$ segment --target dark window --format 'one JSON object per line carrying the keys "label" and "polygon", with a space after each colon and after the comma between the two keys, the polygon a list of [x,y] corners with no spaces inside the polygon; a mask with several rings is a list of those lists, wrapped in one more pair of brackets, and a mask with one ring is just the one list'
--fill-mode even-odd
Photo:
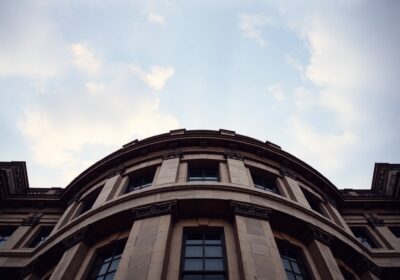
{"label": "dark window", "polygon": [[36,247],[43,243],[47,238],[50,234],[52,230],[52,227],[41,227],[36,235],[31,242],[28,247],[32,247],[30,248]]}
{"label": "dark window", "polygon": [[390,231],[398,238],[400,238],[400,226],[398,227],[389,227]]}
{"label": "dark window", "polygon": [[151,172],[146,173],[143,175],[131,175],[129,178],[129,184],[126,190],[126,193],[144,188],[152,185],[153,179],[154,179],[155,171],[153,171]]}
{"label": "dark window", "polygon": [[119,263],[125,246],[126,240],[118,241],[103,248],[99,249],[96,255],[94,264],[89,274],[88,280],[111,280],[113,279],[118,268]]}
{"label": "dark window", "polygon": [[351,228],[351,229],[355,236],[358,240],[360,242],[366,247],[369,248],[376,248],[378,247],[369,234],[366,228]]}
{"label": "dark window", "polygon": [[279,194],[279,192],[276,185],[276,178],[270,177],[272,176],[262,175],[258,174],[254,172],[251,172],[252,179],[255,187],[268,191]]}
{"label": "dark window", "polygon": [[354,275],[343,267],[344,266],[339,265],[339,268],[344,278],[344,280],[355,280],[355,279]]}
{"label": "dark window", "polygon": [[278,239],[277,243],[282,262],[287,276],[288,280],[303,280],[311,279],[307,270],[307,268],[302,255],[301,249],[297,247],[292,245],[288,242],[284,241],[279,241]]}
{"label": "dark window", "polygon": [[96,200],[102,189],[102,187],[100,187],[93,191],[85,197],[83,198],[81,202],[82,202],[81,208],[79,212],[79,216],[80,215],[92,209],[93,206]]}
{"label": "dark window", "polygon": [[188,173],[188,181],[219,181],[219,173],[218,166],[217,164],[213,165],[205,165],[189,164]]}
{"label": "dark window", "polygon": [[305,197],[311,208],[312,209],[317,212],[325,216],[324,212],[322,210],[321,206],[321,202],[319,198],[318,198],[314,195],[308,191],[304,189],[303,188],[303,192]]}
{"label": "dark window", "polygon": [[0,247],[4,246],[3,245],[9,238],[13,233],[15,230],[15,228],[13,227],[1,227],[0,230]]}
{"label": "dark window", "polygon": [[194,228],[192,229],[185,229],[184,233],[182,246],[181,279],[186,280],[207,280],[205,279],[222,280],[227,279],[227,272],[225,268],[225,253],[223,237],[223,233],[221,229],[204,229]]}

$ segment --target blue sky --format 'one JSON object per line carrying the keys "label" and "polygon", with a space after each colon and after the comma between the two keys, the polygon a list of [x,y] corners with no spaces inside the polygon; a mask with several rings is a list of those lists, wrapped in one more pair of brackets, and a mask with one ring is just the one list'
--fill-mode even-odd
{"label": "blue sky", "polygon": [[81,1],[6,1],[0,3],[0,161],[26,160],[31,187],[64,187],[84,169],[129,141],[183,127],[190,129],[229,129],[255,138],[272,141],[317,169],[340,188],[370,188],[374,162],[400,162],[400,129],[398,109],[400,98],[398,86],[400,62],[400,2],[351,0],[325,1],[104,1],[97,0]]}

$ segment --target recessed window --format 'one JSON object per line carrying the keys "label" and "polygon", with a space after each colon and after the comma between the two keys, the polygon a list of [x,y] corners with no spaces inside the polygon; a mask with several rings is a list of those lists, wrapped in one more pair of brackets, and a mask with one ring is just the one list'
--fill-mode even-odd
{"label": "recessed window", "polygon": [[102,187],[99,187],[86,196],[81,200],[81,207],[79,211],[79,215],[81,215],[86,212],[92,209],[93,206],[96,200],[102,189]]}
{"label": "recessed window", "polygon": [[28,247],[33,248],[38,246],[44,242],[48,237],[50,234],[52,230],[52,227],[47,227],[40,227],[39,231],[35,236],[28,246]]}
{"label": "recessed window", "polygon": [[126,240],[118,241],[100,249],[97,251],[94,264],[89,274],[88,280],[112,280],[117,272],[118,266],[125,246]]}
{"label": "recessed window", "polygon": [[128,186],[126,190],[126,193],[141,189],[152,185],[155,173],[155,169],[150,171],[148,170],[147,172],[134,174],[129,177],[129,181]]}
{"label": "recessed window", "polygon": [[270,176],[266,174],[262,174],[256,171],[251,171],[251,174],[254,186],[257,188],[259,188],[268,191],[279,194],[279,192],[276,183],[276,178],[272,176]]}
{"label": "recessed window", "polygon": [[188,172],[188,181],[219,181],[219,172],[218,163],[205,162],[203,163],[189,163]]}
{"label": "recessed window", "polygon": [[0,227],[0,248],[2,247],[4,243],[8,240],[11,235],[12,235],[16,228],[14,227]]}
{"label": "recessed window", "polygon": [[227,279],[227,272],[225,266],[226,261],[225,257],[223,233],[222,229],[209,229],[191,228],[184,230],[182,249],[181,276],[181,280],[207,280],[205,279],[222,280]]}
{"label": "recessed window", "polygon": [[313,210],[325,216],[325,214],[322,209],[321,204],[321,200],[310,192],[304,189],[302,189],[304,195],[312,210]]}
{"label": "recessed window", "polygon": [[390,231],[398,238],[400,238],[400,226],[396,226],[392,227],[389,227]]}
{"label": "recessed window", "polygon": [[288,279],[299,280],[304,280],[311,279],[308,272],[303,256],[301,249],[289,243],[289,242],[277,240],[277,243],[281,259]]}
{"label": "recessed window", "polygon": [[354,235],[360,243],[361,242],[365,247],[370,248],[378,248],[377,244],[373,240],[370,235],[367,229],[362,227],[358,227],[354,228],[351,228],[352,231]]}

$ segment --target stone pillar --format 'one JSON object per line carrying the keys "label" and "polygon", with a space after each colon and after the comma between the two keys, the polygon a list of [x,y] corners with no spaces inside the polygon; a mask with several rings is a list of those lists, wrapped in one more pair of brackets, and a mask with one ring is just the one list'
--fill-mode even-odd
{"label": "stone pillar", "polygon": [[158,280],[165,276],[168,262],[167,246],[170,235],[172,218],[170,214],[154,217],[150,217],[157,212],[168,212],[172,205],[165,204],[158,208],[148,207],[137,210],[134,214],[137,218],[144,218],[134,222],[116,274],[114,280],[122,280],[126,279],[135,280]]}
{"label": "stone pillar", "polygon": [[243,160],[236,159],[227,157],[227,159],[229,175],[231,180],[231,183],[238,184],[246,186],[250,189],[250,183],[245,166]]}
{"label": "stone pillar", "polygon": [[331,241],[333,237],[329,234],[315,227],[310,225],[309,229],[306,234],[306,243],[308,243],[308,248],[311,255],[319,273],[321,279],[332,280],[344,280],[340,270],[334,257],[329,247]]}
{"label": "stone pillar", "polygon": [[287,190],[291,197],[300,204],[308,208],[310,208],[309,204],[302,191],[300,186],[299,186],[298,182],[290,177],[286,176],[284,176],[283,179],[284,182],[287,187]]}
{"label": "stone pillar", "polygon": [[395,236],[388,227],[384,226],[379,226],[375,227],[376,231],[388,242],[393,249],[400,250],[400,239]]}
{"label": "stone pillar", "polygon": [[328,211],[330,215],[336,223],[350,233],[352,232],[351,230],[344,219],[343,218],[339,211],[329,202],[328,201],[325,205],[327,210]]}
{"label": "stone pillar", "polygon": [[235,235],[239,250],[238,250],[241,279],[251,280],[258,279],[273,279],[275,280],[286,279],[286,275],[282,263],[278,249],[268,220],[268,210],[261,208],[243,204],[232,203],[233,210],[234,228]]}
{"label": "stone pillar", "polygon": [[116,193],[116,185],[120,182],[121,178],[122,178],[120,174],[119,174],[107,179],[105,184],[102,188],[102,189],[95,202],[92,208],[95,208],[101,204],[105,202],[113,197],[114,193]]}
{"label": "stone pillar", "polygon": [[156,181],[155,184],[158,185],[166,184],[171,183],[175,183],[176,179],[177,179],[178,169],[179,164],[180,160],[178,156],[174,158],[164,159],[161,166],[159,173],[155,181]]}
{"label": "stone pillar", "polygon": [[51,233],[52,234],[55,232],[70,220],[78,205],[79,204],[75,201],[71,203],[64,212],[57,223],[53,229]]}
{"label": "stone pillar", "polygon": [[87,245],[82,241],[76,244],[64,252],[63,256],[55,268],[49,280],[73,280],[78,272],[85,257],[89,249]]}
{"label": "stone pillar", "polygon": [[179,165],[178,171],[177,180],[178,183],[182,183],[186,182],[187,178],[187,174],[188,166],[187,162],[181,162]]}

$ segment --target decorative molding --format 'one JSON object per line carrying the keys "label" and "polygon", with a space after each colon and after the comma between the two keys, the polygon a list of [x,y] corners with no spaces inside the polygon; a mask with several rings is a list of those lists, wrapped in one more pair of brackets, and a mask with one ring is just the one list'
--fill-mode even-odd
{"label": "decorative molding", "polygon": [[267,220],[269,220],[270,212],[271,214],[271,209],[257,206],[253,206],[253,205],[235,202],[231,201],[230,204],[230,209],[231,217],[233,217],[236,215],[253,218]]}
{"label": "decorative molding", "polygon": [[226,150],[224,153],[224,157],[227,158],[239,160],[242,160],[243,162],[244,157],[239,153],[232,150]]}
{"label": "decorative molding", "polygon": [[40,219],[40,216],[32,216],[28,217],[24,219],[23,218],[22,225],[25,226],[35,226],[39,223]]}
{"label": "decorative molding", "polygon": [[304,238],[305,243],[308,244],[314,240],[317,240],[323,243],[328,246],[330,246],[333,239],[333,236],[330,234],[318,228],[313,225],[309,224],[307,230],[305,231]]}
{"label": "decorative molding", "polygon": [[136,208],[131,210],[133,215],[133,220],[138,220],[148,218],[165,215],[171,214],[174,217],[176,217],[176,201],[172,201],[172,202],[157,204],[151,205],[149,206]]}
{"label": "decorative molding", "polygon": [[72,235],[63,241],[63,245],[65,250],[67,250],[77,244],[81,242],[82,242],[89,246],[89,247],[96,243],[97,239],[96,234],[90,227],[85,227]]}
{"label": "decorative molding", "polygon": [[163,160],[175,158],[181,158],[183,154],[182,153],[181,151],[173,151],[175,152],[164,153],[162,156]]}
{"label": "decorative molding", "polygon": [[281,176],[285,176],[291,178],[295,180],[297,180],[297,176],[291,171],[285,168],[281,168],[279,171]]}
{"label": "decorative molding", "polygon": [[384,226],[384,219],[376,217],[368,217],[367,220],[369,225],[370,225],[374,227],[379,227]]}

